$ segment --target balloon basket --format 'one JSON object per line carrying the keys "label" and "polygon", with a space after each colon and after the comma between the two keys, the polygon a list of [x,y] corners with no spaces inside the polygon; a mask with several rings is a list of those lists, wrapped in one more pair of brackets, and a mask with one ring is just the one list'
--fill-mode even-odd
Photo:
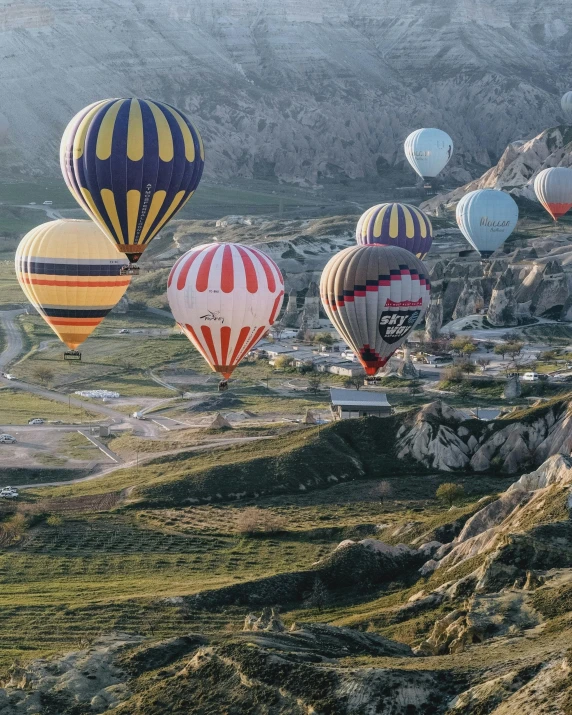
{"label": "balloon basket", "polygon": [[81,361],[82,357],[82,355],[80,351],[74,350],[69,350],[71,351],[66,351],[64,354],[64,360],[67,361]]}
{"label": "balloon basket", "polygon": [[218,391],[220,392],[224,392],[228,390],[228,382],[227,380],[223,380],[219,382],[218,387]]}
{"label": "balloon basket", "polygon": [[140,272],[140,267],[132,264],[127,265],[129,266],[122,266],[120,270],[120,275],[124,276],[127,275],[138,275]]}

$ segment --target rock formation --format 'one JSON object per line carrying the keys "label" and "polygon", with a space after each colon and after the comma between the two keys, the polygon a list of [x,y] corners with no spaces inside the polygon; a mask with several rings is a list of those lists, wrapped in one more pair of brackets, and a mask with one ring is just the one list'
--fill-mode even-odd
{"label": "rock formation", "polygon": [[[199,4],[178,0],[124,0],[112,3],[96,0],[75,4],[65,0],[3,3],[1,16],[3,65],[0,74],[0,95],[13,97],[2,109],[10,128],[2,156],[4,166],[57,173],[57,149],[63,128],[75,112],[99,97],[141,94],[174,103],[192,116],[205,137],[208,177],[217,179],[268,178],[315,184],[327,179],[383,178],[391,167],[406,168],[408,180],[414,176],[403,158],[402,143],[408,133],[418,126],[439,126],[451,133],[457,149],[444,176],[464,183],[471,178],[466,166],[490,166],[490,156],[498,156],[512,139],[550,125],[561,115],[559,100],[564,87],[561,69],[570,58],[566,30],[570,15],[568,0],[552,0],[540,6],[536,0],[521,0],[516,13],[512,1],[500,0],[490,13],[470,0],[368,1],[318,0],[313,3],[243,0],[205,0]],[[44,42],[38,53],[37,36],[59,38],[57,43]],[[324,40],[316,44],[317,32]]]}
{"label": "rock formation", "polygon": [[517,324],[517,305],[515,295],[515,282],[511,272],[507,271],[500,276],[493,290],[487,314],[488,322],[495,327],[512,326]]}
{"label": "rock formation", "polygon": [[428,468],[449,471],[469,469],[476,472],[485,472],[496,469],[512,474],[532,466],[541,464],[550,457],[559,453],[570,454],[572,450],[572,411],[567,399],[563,398],[548,407],[541,406],[531,411],[526,420],[518,421],[511,420],[511,415],[490,422],[475,430],[463,413],[440,402],[430,403],[406,420],[397,433],[397,455],[399,459],[411,460],[422,464]]}

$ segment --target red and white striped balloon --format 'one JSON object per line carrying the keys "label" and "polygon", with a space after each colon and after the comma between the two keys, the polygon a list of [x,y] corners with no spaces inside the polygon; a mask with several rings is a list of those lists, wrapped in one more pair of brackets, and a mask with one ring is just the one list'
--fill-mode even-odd
{"label": "red and white striped balloon", "polygon": [[174,265],[169,276],[167,294],[172,313],[177,323],[214,371],[221,373],[227,380],[241,360],[267,332],[280,312],[284,294],[284,281],[280,270],[273,260],[260,250],[234,243],[212,243],[195,247],[182,256]]}

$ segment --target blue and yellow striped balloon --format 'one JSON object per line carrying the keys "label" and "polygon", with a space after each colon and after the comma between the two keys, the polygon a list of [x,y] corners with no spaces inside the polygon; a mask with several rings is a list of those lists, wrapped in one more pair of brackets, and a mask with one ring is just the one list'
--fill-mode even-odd
{"label": "blue and yellow striped balloon", "polygon": [[62,138],[60,160],[63,175],[68,187],[80,205],[117,245],[118,250],[134,264],[151,240],[192,196],[200,181],[204,165],[204,149],[200,134],[184,114],[167,104],[155,101],[129,98],[99,101],[81,110],[69,123]]}
{"label": "blue and yellow striped balloon", "polygon": [[361,216],[356,229],[356,238],[358,245],[376,244],[401,247],[409,251],[421,259],[425,258],[431,246],[433,238],[431,222],[424,212],[412,205],[399,203],[385,203],[371,207]]}

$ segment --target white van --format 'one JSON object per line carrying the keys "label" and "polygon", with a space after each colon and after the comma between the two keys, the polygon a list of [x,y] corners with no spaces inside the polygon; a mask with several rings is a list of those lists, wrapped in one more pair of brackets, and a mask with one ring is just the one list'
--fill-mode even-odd
{"label": "white van", "polygon": [[11,499],[18,498],[19,494],[17,490],[9,486],[1,489],[0,490],[0,498],[4,498]]}
{"label": "white van", "polygon": [[540,379],[540,375],[538,373],[534,372],[527,372],[523,374],[522,379],[524,381],[537,381]]}

